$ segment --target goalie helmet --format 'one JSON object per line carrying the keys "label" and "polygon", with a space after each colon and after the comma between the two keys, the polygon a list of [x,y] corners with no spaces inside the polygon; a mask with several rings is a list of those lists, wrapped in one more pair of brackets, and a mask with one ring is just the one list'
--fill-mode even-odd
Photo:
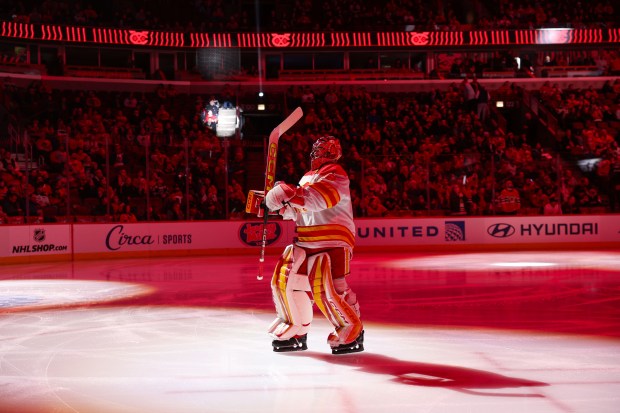
{"label": "goalie helmet", "polygon": [[311,164],[311,169],[317,169],[327,162],[336,162],[342,155],[342,149],[339,140],[332,136],[324,136],[317,139],[313,145],[310,156]]}

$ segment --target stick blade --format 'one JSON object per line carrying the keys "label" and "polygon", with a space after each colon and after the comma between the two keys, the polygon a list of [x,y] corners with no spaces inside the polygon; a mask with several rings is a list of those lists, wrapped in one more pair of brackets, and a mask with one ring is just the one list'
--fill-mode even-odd
{"label": "stick blade", "polygon": [[303,115],[303,111],[301,107],[298,107],[285,119],[275,128],[270,136],[270,141],[272,140],[272,136],[277,139],[278,139],[287,131],[299,121]]}
{"label": "stick blade", "polygon": [[298,107],[283,121],[279,125],[274,128],[269,137],[269,141],[267,151],[266,168],[265,179],[264,194],[265,194],[272,189],[275,182],[275,173],[279,138],[297,122],[303,115],[302,107]]}

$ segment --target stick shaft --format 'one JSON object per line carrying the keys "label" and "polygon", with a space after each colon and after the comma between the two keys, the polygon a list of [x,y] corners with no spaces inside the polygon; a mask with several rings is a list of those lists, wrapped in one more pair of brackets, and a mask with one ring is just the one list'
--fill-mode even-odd
{"label": "stick shaft", "polygon": [[[302,110],[299,106],[270,133],[267,150],[265,177],[264,193],[265,197],[270,189],[272,189],[275,183],[275,176],[278,151],[278,142],[280,137],[293,126],[304,115]],[[263,278],[264,264],[268,230],[268,208],[263,204],[264,215],[261,247],[259,261],[259,273],[257,277],[260,281]]]}

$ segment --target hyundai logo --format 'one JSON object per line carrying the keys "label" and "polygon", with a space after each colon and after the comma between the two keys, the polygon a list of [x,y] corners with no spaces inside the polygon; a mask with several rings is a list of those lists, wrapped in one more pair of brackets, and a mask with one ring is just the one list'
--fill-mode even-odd
{"label": "hyundai logo", "polygon": [[494,237],[499,238],[506,238],[512,236],[516,232],[515,227],[509,224],[505,223],[498,223],[488,227],[487,230],[488,234]]}

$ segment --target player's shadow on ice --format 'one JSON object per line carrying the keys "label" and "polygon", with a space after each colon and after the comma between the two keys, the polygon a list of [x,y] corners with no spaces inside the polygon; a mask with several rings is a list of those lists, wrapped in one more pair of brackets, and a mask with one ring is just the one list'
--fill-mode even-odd
{"label": "player's shadow on ice", "polygon": [[478,391],[473,389],[497,389],[548,386],[547,383],[518,378],[510,377],[499,374],[481,370],[446,365],[415,362],[398,359],[386,356],[367,353],[359,353],[344,355],[334,355],[308,351],[289,353],[291,355],[309,357],[329,363],[354,367],[364,372],[394,376],[393,381],[408,385],[432,387],[442,387],[465,393],[488,396],[521,397],[544,397],[543,395],[532,393],[502,393]]}

